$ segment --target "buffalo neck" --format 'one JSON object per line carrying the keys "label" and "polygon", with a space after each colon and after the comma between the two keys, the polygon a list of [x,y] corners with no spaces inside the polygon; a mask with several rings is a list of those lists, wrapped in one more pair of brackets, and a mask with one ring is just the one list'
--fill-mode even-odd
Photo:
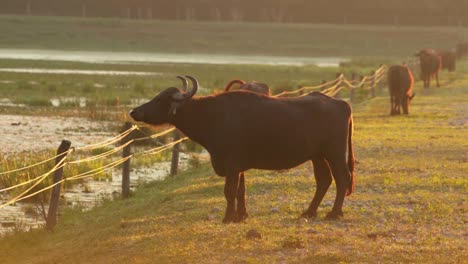
{"label": "buffalo neck", "polygon": [[197,142],[206,148],[209,148],[208,143],[213,135],[211,135],[214,121],[215,119],[216,109],[214,106],[214,100],[210,97],[201,97],[197,98],[192,98],[179,107],[171,123],[175,126],[193,141]]}

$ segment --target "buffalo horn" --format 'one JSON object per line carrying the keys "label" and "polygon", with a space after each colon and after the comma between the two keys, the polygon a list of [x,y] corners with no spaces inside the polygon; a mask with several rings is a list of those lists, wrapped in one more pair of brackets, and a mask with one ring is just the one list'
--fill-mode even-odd
{"label": "buffalo horn", "polygon": [[177,78],[179,78],[182,82],[182,90],[185,92],[187,90],[188,82],[185,78],[181,76],[177,76]]}
{"label": "buffalo horn", "polygon": [[189,79],[192,83],[192,87],[190,91],[191,92],[189,92],[184,95],[188,98],[189,98],[193,97],[196,93],[198,89],[199,84],[198,83],[198,82],[194,77],[190,76],[184,76]]}

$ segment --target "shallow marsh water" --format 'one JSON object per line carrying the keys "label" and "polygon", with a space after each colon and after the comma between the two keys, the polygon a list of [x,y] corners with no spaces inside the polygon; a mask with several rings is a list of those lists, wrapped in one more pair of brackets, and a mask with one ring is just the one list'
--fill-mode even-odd
{"label": "shallow marsh water", "polygon": [[341,57],[297,57],[275,56],[254,56],[223,54],[186,54],[164,53],[119,52],[85,51],[36,50],[32,49],[0,49],[0,58],[5,59],[15,59],[67,61],[97,63],[176,63],[229,64],[247,64],[301,66],[313,64],[322,67],[337,67],[340,62],[349,60]]}

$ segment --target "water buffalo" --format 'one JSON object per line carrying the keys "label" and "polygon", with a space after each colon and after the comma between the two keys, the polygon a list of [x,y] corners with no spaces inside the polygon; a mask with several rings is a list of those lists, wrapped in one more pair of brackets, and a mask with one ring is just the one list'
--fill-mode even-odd
{"label": "water buffalo", "polygon": [[410,103],[414,96],[412,92],[414,81],[413,75],[409,67],[405,65],[391,65],[388,70],[388,76],[387,78],[390,95],[390,100],[391,108],[390,115],[397,115],[401,114],[400,107],[403,108],[403,113],[408,115],[409,111],[409,107]]}
{"label": "water buffalo", "polygon": [[442,65],[441,57],[437,51],[433,49],[424,49],[420,51],[414,56],[418,56],[420,60],[421,78],[424,83],[424,88],[430,88],[430,81],[432,77],[436,77],[437,87],[440,87],[439,82],[438,73],[441,69]]}
{"label": "water buffalo", "polygon": [[441,67],[442,69],[446,69],[450,72],[454,72],[456,68],[456,54],[454,51],[442,50],[443,51],[439,51],[439,56],[440,54],[442,64]]}
{"label": "water buffalo", "polygon": [[239,90],[246,90],[258,93],[268,95],[269,97],[270,93],[270,89],[268,85],[267,84],[254,81],[248,83],[242,80],[237,79],[233,80],[232,80],[225,86],[224,91],[230,91],[230,88],[235,84],[240,84]]}
{"label": "water buffalo", "polygon": [[186,76],[193,83],[190,91],[184,92],[175,87],[166,88],[150,101],[133,109],[129,114],[136,121],[144,122],[151,125],[172,124],[192,140],[199,143],[210,153],[212,165],[216,174],[225,178],[224,194],[228,202],[223,223],[240,222],[248,216],[246,206],[244,172],[251,169],[279,170],[292,168],[309,160],[313,163],[317,189],[309,207],[301,216],[309,218],[316,216],[318,207],[332,182],[332,175],[335,180],[337,189],[335,203],[327,218],[332,219],[343,216],[342,208],[345,196],[351,194],[354,189],[354,157],[352,143],[352,131],[353,124],[350,104],[341,100],[337,100],[317,92],[305,96],[292,98],[276,98],[245,91],[233,91],[202,97],[194,97],[198,88],[198,82],[194,77]]}

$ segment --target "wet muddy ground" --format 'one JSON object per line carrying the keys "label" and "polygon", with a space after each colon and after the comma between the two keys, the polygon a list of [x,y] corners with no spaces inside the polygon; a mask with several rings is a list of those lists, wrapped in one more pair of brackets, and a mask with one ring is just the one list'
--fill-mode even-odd
{"label": "wet muddy ground", "polygon": [[26,151],[35,151],[49,149],[56,149],[63,139],[71,141],[73,146],[77,147],[102,141],[115,135],[115,131],[111,131],[110,128],[115,127],[112,122],[98,121],[90,121],[89,119],[72,117],[55,117],[35,116],[13,115],[0,115],[0,133],[3,135],[0,139],[1,153],[6,156],[16,153]]}

